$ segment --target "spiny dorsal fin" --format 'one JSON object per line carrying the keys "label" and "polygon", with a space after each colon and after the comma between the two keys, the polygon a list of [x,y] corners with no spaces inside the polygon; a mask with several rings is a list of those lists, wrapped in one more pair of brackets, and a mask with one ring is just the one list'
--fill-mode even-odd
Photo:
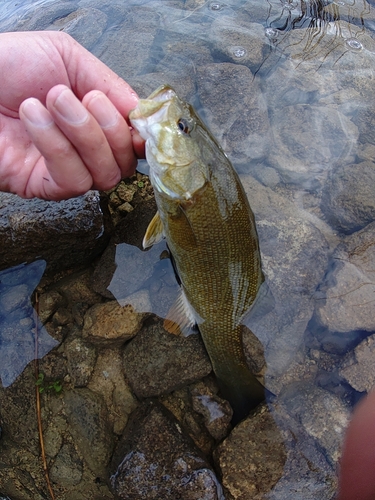
{"label": "spiny dorsal fin", "polygon": [[148,248],[158,243],[162,240],[164,236],[164,232],[162,222],[158,211],[156,213],[150,222],[147,228],[142,244],[144,249]]}
{"label": "spiny dorsal fin", "polygon": [[170,309],[164,322],[164,328],[170,333],[177,335],[189,336],[190,335],[198,332],[195,326],[197,322],[196,314],[189,303],[182,288],[181,288],[176,300]]}

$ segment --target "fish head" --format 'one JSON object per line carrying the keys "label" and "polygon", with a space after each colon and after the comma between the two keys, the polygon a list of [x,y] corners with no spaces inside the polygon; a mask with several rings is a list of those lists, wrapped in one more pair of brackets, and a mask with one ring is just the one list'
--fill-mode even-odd
{"label": "fish head", "polygon": [[205,163],[202,159],[199,137],[200,133],[201,123],[191,106],[179,98],[176,93],[171,87],[165,85],[160,87],[146,99],[140,99],[136,108],[130,112],[129,117],[132,125],[146,142],[146,158],[150,167],[150,178],[155,190],[170,198],[181,200],[189,200],[193,194],[205,184],[207,177]]}

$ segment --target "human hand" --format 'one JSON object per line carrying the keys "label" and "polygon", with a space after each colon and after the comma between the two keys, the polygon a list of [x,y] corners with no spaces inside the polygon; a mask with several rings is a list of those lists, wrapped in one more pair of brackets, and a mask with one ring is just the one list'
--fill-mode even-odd
{"label": "human hand", "polygon": [[126,120],[129,111],[136,106],[138,99],[131,87],[100,61],[65,33],[58,32],[21,32],[0,34],[0,66],[2,70],[0,77],[0,190],[12,192],[24,198],[38,197],[50,200],[59,200],[80,195],[91,189],[109,190],[122,178],[134,173],[137,157],[144,157],[144,146],[139,136],[133,133]]}
{"label": "human hand", "polygon": [[354,411],[352,419],[347,431],[344,443],[343,454],[340,467],[339,490],[337,500],[375,500],[375,390],[374,390],[360,402]]}

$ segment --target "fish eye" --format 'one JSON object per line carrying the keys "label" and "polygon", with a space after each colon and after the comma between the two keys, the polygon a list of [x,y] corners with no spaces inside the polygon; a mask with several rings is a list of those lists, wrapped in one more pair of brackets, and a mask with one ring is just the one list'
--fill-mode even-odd
{"label": "fish eye", "polygon": [[178,127],[183,133],[188,134],[190,133],[190,129],[189,124],[187,120],[183,118],[180,118],[177,123]]}

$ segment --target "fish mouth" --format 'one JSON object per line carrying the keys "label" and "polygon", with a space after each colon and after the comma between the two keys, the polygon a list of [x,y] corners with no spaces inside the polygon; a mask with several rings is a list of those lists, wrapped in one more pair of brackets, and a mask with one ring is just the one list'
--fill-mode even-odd
{"label": "fish mouth", "polygon": [[160,111],[163,107],[173,99],[176,95],[175,91],[171,87],[167,85],[163,85],[157,89],[146,99],[141,99],[139,100],[136,108],[129,112],[129,119],[132,120],[146,119],[154,115]]}

